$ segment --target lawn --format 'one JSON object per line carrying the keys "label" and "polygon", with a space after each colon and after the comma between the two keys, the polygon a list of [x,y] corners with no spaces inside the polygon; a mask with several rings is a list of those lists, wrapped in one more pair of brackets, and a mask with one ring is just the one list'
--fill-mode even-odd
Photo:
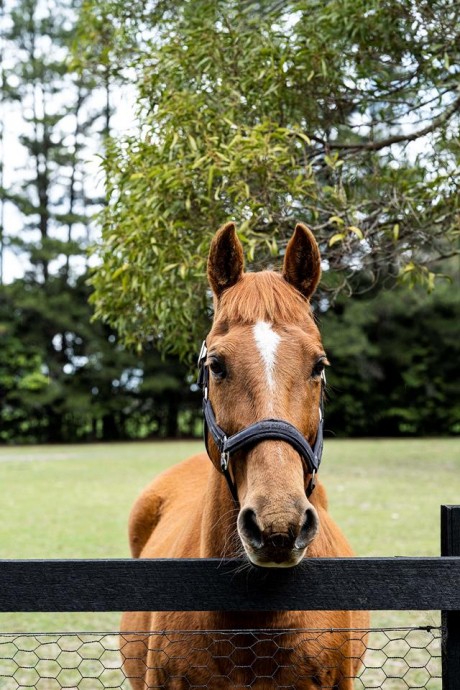
{"label": "lawn", "polygon": [[[0,448],[0,485],[2,489],[0,508],[0,558],[77,558],[128,557],[127,520],[130,507],[143,486],[160,471],[201,448],[201,442],[146,443]],[[439,505],[460,502],[460,441],[453,439],[408,440],[331,440],[326,442],[321,477],[328,489],[331,513],[341,526],[359,555],[437,555],[439,551]],[[0,614],[0,630],[104,630],[117,629],[119,617],[117,613],[102,614]],[[373,622],[409,623],[406,613],[384,618],[377,613]],[[425,622],[433,622],[434,614],[423,614]]]}

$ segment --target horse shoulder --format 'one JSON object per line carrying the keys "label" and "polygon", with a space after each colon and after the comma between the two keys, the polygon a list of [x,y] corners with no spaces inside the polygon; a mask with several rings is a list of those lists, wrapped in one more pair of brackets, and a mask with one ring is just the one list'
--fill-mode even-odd
{"label": "horse shoulder", "polygon": [[203,488],[207,480],[211,464],[204,453],[193,456],[173,466],[156,477],[141,493],[134,504],[129,517],[129,538],[131,553],[134,558],[144,555],[143,550],[150,541],[165,517],[171,518],[174,514],[175,508],[183,514],[184,508],[186,514],[198,497],[203,495]]}

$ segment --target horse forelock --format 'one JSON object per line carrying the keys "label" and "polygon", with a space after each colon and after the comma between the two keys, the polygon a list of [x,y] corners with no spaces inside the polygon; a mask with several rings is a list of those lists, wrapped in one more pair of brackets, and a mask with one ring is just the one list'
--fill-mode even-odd
{"label": "horse forelock", "polygon": [[276,324],[285,324],[294,323],[299,325],[306,321],[313,321],[311,310],[309,302],[278,273],[271,271],[263,271],[256,273],[245,273],[237,283],[222,294],[216,306],[215,319],[224,323],[254,324],[260,321]]}

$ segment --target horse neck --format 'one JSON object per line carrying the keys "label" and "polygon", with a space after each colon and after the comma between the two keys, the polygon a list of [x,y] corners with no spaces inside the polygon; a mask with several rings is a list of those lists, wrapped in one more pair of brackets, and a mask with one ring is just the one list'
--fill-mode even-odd
{"label": "horse neck", "polygon": [[201,530],[201,540],[200,556],[204,558],[233,558],[241,555],[241,544],[237,536],[236,523],[239,508],[234,502],[224,477],[213,467],[209,477],[203,507]]}

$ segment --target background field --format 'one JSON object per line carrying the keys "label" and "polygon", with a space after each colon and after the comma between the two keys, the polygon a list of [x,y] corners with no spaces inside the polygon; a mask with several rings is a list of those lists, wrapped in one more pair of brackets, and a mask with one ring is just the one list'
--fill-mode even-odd
{"label": "background field", "polygon": [[[0,449],[0,481],[2,499],[0,503],[0,558],[84,558],[125,557],[129,555],[126,529],[129,510],[136,496],[147,482],[160,471],[201,448],[201,442],[156,443],[44,446]],[[344,530],[357,553],[363,556],[439,555],[439,505],[460,502],[460,440],[450,439],[378,440],[328,440],[326,444],[321,475],[328,490],[331,513]],[[22,630],[101,630],[118,629],[119,613],[102,614],[0,614],[0,631]],[[374,614],[373,624],[412,624],[417,618],[426,622],[436,622],[436,614]]]}

